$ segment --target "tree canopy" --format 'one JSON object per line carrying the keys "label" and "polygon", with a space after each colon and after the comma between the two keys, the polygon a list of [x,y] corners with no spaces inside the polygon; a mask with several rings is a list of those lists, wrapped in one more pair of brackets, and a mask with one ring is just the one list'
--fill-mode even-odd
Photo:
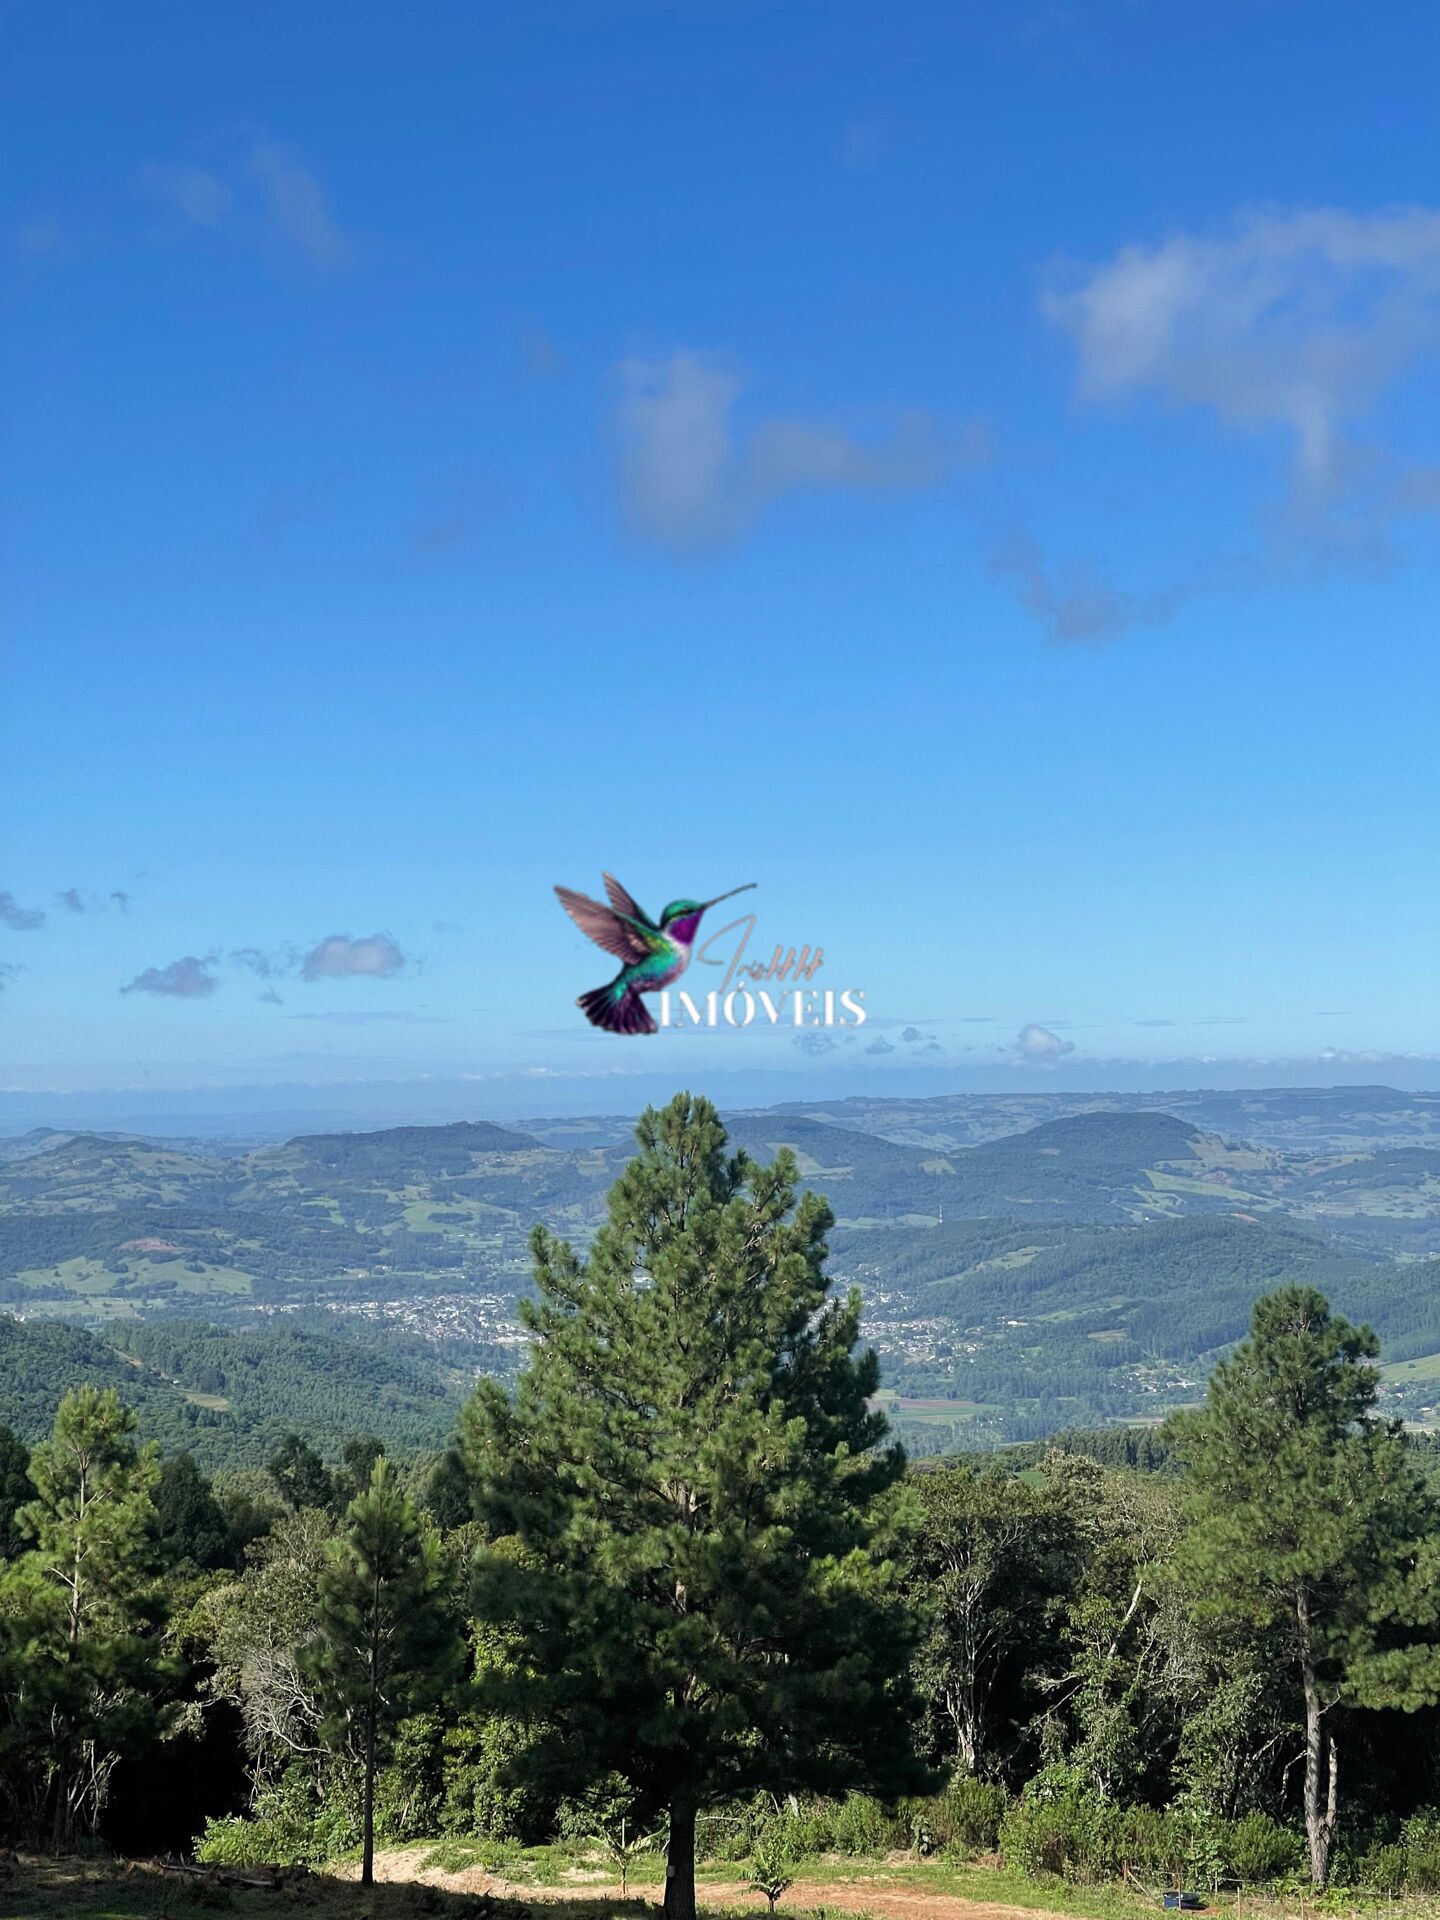
{"label": "tree canopy", "polygon": [[890,1557],[902,1455],[869,1403],[879,1373],[873,1354],[857,1352],[859,1297],[832,1298],[824,1266],[828,1209],[812,1195],[796,1201],[797,1168],[787,1152],[766,1169],[726,1152],[725,1132],[709,1102],[683,1095],[638,1123],[639,1153],[612,1188],[606,1220],[586,1258],[541,1229],[533,1237],[537,1301],[524,1312],[534,1345],[513,1397],[482,1381],[462,1420],[479,1519],[521,1550],[481,1555],[475,1583],[476,1615],[513,1637],[517,1659],[491,1682],[499,1698],[538,1708],[572,1760],[627,1777],[641,1806],[669,1813],[666,1915],[693,1917],[695,1814],[742,1791],[866,1786],[893,1793],[923,1777],[910,1753],[909,1628]]}

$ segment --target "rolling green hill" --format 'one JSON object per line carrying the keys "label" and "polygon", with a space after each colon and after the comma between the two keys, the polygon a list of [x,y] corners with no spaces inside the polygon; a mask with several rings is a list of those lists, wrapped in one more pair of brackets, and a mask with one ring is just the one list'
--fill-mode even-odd
{"label": "rolling green hill", "polygon": [[120,1347],[87,1330],[46,1321],[22,1322],[0,1313],[0,1419],[31,1442],[49,1429],[62,1393],[82,1383],[113,1389],[136,1410],[142,1434],[167,1450],[188,1449],[206,1469],[264,1464],[286,1432],[296,1431],[327,1457],[336,1458],[345,1436],[372,1432],[399,1451],[443,1446],[469,1383],[469,1375],[392,1340],[382,1343],[288,1326],[229,1333],[203,1323],[172,1321],[129,1329]]}
{"label": "rolling green hill", "polygon": [[[1070,1095],[984,1104],[990,1136],[960,1144],[958,1102],[848,1103],[822,1115],[790,1108],[729,1116],[732,1145],[764,1160],[786,1145],[835,1211],[835,1268],[860,1284],[889,1387],[935,1423],[959,1417],[986,1437],[1022,1436],[1039,1426],[1151,1415],[1192,1394],[1214,1354],[1242,1332],[1253,1295],[1287,1277],[1311,1277],[1343,1310],[1374,1322],[1388,1343],[1393,1403],[1415,1413],[1431,1404],[1430,1356],[1440,1355],[1433,1263],[1413,1259],[1440,1250],[1440,1147],[1425,1142],[1430,1110],[1401,1095],[1366,1114],[1353,1100],[1331,1114],[1324,1152],[1249,1143],[1152,1106],[1093,1105],[1017,1125],[1035,1105]],[[209,1321],[236,1338],[332,1433],[369,1397],[393,1435],[418,1436],[476,1368],[505,1373],[518,1352],[514,1302],[528,1284],[527,1236],[535,1220],[584,1243],[602,1216],[605,1192],[633,1149],[619,1123],[571,1120],[521,1132],[483,1122],[297,1137],[280,1146],[220,1156],[181,1142],[37,1131],[0,1156],[0,1298],[38,1332],[37,1316],[104,1333],[136,1358],[156,1325]],[[187,1398],[200,1375],[168,1368],[186,1391],[160,1380],[153,1418],[194,1426],[223,1411],[216,1447],[237,1446],[283,1412],[242,1360],[224,1410]],[[359,1348],[404,1359],[390,1400],[356,1371]],[[1219,1104],[1258,1101],[1267,1124],[1278,1130],[1282,1096],[1206,1096]],[[1362,1151],[1343,1136],[1390,1127],[1406,1143]],[[858,1127],[858,1107],[909,1137]],[[340,1398],[306,1380],[331,1372]]]}

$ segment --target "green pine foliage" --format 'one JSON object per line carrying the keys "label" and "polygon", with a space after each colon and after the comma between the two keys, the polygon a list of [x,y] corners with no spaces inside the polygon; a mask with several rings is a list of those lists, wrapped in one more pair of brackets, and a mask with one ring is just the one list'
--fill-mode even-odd
{"label": "green pine foliage", "polygon": [[318,1582],[317,1631],[301,1662],[313,1678],[323,1714],[321,1730],[329,1746],[355,1755],[361,1770],[362,1885],[373,1884],[375,1787],[382,1753],[392,1732],[420,1696],[432,1703],[443,1701],[457,1662],[459,1643],[446,1592],[447,1576],[437,1537],[400,1490],[388,1461],[376,1458],[369,1482],[350,1502],[339,1537],[330,1542]]}
{"label": "green pine foliage", "polygon": [[158,1633],[163,1605],[156,1581],[155,1459],[133,1445],[134,1417],[112,1394],[85,1387],[65,1397],[51,1433],[30,1455],[28,1471],[36,1496],[18,1511],[15,1524],[30,1547],[0,1572],[0,1771],[12,1823],[22,1834],[63,1847],[95,1832],[120,1757],[155,1732],[165,1666]]}
{"label": "green pine foliage", "polygon": [[1305,1755],[1303,1801],[1312,1880],[1324,1887],[1339,1826],[1339,1758],[1343,1703],[1366,1703],[1368,1665],[1383,1647],[1387,1622],[1409,1609],[1421,1536],[1435,1528],[1436,1516],[1398,1434],[1375,1417],[1378,1345],[1373,1334],[1334,1315],[1317,1291],[1292,1285],[1258,1301],[1249,1338],[1211,1377],[1205,1409],[1177,1421],[1177,1436],[1189,1469],[1189,1525],[1177,1561],[1204,1614],[1227,1624],[1278,1654],[1291,1668],[1303,1708]]}
{"label": "green pine foliage", "polygon": [[703,1808],[754,1790],[873,1788],[894,1793],[919,1777],[910,1753],[909,1626],[895,1589],[891,1548],[902,1457],[867,1403],[878,1381],[874,1355],[856,1353],[859,1298],[832,1299],[824,1264],[828,1210],[811,1195],[797,1202],[795,1163],[784,1153],[767,1169],[726,1153],[725,1133],[710,1103],[683,1095],[638,1125],[639,1154],[611,1190],[607,1219],[586,1258],[540,1229],[534,1236],[536,1302],[525,1314],[535,1344],[513,1399],[482,1381],[462,1423],[477,1512],[494,1534],[515,1537],[520,1552],[481,1554],[473,1594],[477,1617],[513,1638],[515,1662],[491,1677],[495,1698],[539,1712],[554,1729],[553,1760],[626,1775],[642,1813],[668,1812],[667,1916],[693,1917],[695,1818]]}

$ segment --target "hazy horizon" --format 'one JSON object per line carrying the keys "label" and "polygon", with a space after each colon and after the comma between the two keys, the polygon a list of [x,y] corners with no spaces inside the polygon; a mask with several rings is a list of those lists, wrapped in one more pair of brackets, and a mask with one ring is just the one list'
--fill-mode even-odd
{"label": "hazy horizon", "polygon": [[684,1085],[730,1110],[852,1099],[1066,1095],[1077,1099],[1121,1096],[1176,1097],[1239,1091],[1302,1093],[1370,1089],[1440,1096],[1440,1079],[1395,1074],[1376,1080],[1356,1065],[1345,1074],[1301,1079],[1215,1071],[1189,1080],[1124,1070],[1124,1063],[1110,1063],[1112,1074],[1088,1079],[1080,1062],[1046,1073],[976,1074],[967,1082],[951,1070],[917,1068],[854,1075],[790,1069],[768,1075],[727,1072],[686,1080],[657,1072],[577,1078],[540,1075],[505,1081],[483,1076],[428,1082],[411,1081],[136,1089],[26,1094],[0,1091],[0,1138],[18,1135],[36,1127],[93,1127],[120,1132],[210,1135],[366,1130],[402,1125],[442,1125],[465,1119],[503,1122],[584,1117],[633,1119],[646,1105],[662,1104]]}

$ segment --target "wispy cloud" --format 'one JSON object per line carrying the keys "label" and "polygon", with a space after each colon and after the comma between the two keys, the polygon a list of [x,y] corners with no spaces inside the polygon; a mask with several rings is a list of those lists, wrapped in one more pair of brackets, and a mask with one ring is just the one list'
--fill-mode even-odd
{"label": "wispy cloud", "polygon": [[1440,1060],[1440,1053],[1419,1051],[1407,1052],[1362,1049],[1354,1050],[1326,1048],[1321,1051],[1319,1058],[1323,1063],[1343,1065],[1384,1066],[1406,1063],[1432,1063]]}
{"label": "wispy cloud", "polygon": [[1110,261],[1083,274],[1070,291],[1049,290],[1042,299],[1045,312],[1074,336],[1079,350],[1082,394],[1094,400],[1150,391],[1174,406],[1211,409],[1229,425],[1250,431],[1277,426],[1289,435],[1297,477],[1308,488],[1330,488],[1345,476],[1344,438],[1398,375],[1440,343],[1440,212],[1417,208],[1362,214],[1324,209],[1249,213],[1217,237],[1179,234],[1155,246],[1128,245]]}
{"label": "wispy cloud", "polygon": [[406,963],[405,956],[389,933],[378,933],[360,937],[338,932],[319,942],[305,957],[301,967],[302,978],[308,981],[349,977],[389,978],[402,972]]}
{"label": "wispy cloud", "polygon": [[35,260],[59,253],[64,243],[64,234],[59,222],[52,217],[42,216],[25,222],[20,228],[16,237],[18,249],[25,257]]}
{"label": "wispy cloud", "polygon": [[275,227],[317,266],[331,268],[343,265],[349,255],[349,244],[330,211],[328,198],[318,176],[289,149],[267,135],[254,140],[247,166],[247,174],[258,183]]}
{"label": "wispy cloud", "polygon": [[131,897],[129,893],[117,890],[105,895],[93,892],[87,892],[75,886],[57,891],[54,897],[55,904],[70,914],[79,915],[106,911],[110,906],[122,913],[128,913]]}
{"label": "wispy cloud", "polygon": [[808,1057],[819,1057],[835,1050],[839,1044],[836,1035],[822,1030],[809,1030],[793,1036],[791,1045]]}
{"label": "wispy cloud", "polygon": [[231,210],[235,198],[229,185],[214,173],[195,165],[150,163],[140,169],[139,182],[142,189],[164,201],[195,225],[208,228],[216,227]]}
{"label": "wispy cloud", "polygon": [[906,413],[886,437],[864,442],[834,424],[803,418],[768,417],[738,430],[731,416],[747,385],[745,375],[719,356],[681,349],[659,359],[630,359],[620,368],[621,394],[617,415],[620,494],[626,521],[641,536],[682,551],[716,546],[740,536],[779,498],[798,492],[900,492],[936,487],[960,467],[985,459],[984,435],[975,427],[950,435],[929,413]]}
{"label": "wispy cloud", "polygon": [[862,172],[873,170],[879,163],[884,153],[884,130],[877,121],[856,119],[848,122],[843,131],[840,156],[844,166],[851,171]]}
{"label": "wispy cloud", "polygon": [[537,379],[551,378],[564,370],[564,358],[550,334],[540,326],[528,325],[521,328],[517,338],[517,345],[523,367],[526,373]]}
{"label": "wispy cloud", "polygon": [[286,1015],[290,1019],[336,1025],[351,1026],[386,1023],[409,1024],[448,1024],[446,1017],[426,1014],[412,1011],[411,1010],[337,1010],[302,1012]]}
{"label": "wispy cloud", "polygon": [[202,230],[274,235],[320,269],[341,267],[349,259],[352,245],[334,217],[321,179],[299,155],[267,132],[255,135],[245,155],[212,168],[187,162],[151,162],[140,169],[136,182],[141,192],[165,205],[186,224]]}
{"label": "wispy cloud", "polygon": [[444,555],[464,545],[471,535],[471,524],[464,514],[455,513],[414,528],[409,539],[409,551],[415,558],[432,558]]}
{"label": "wispy cloud", "polygon": [[18,963],[0,962],[0,992],[6,991],[10,981],[25,969]]}
{"label": "wispy cloud", "polygon": [[1176,587],[1157,594],[1139,595],[1124,590],[1084,561],[1057,566],[1046,558],[1032,537],[1017,531],[991,549],[988,566],[992,577],[1013,583],[1019,600],[1042,623],[1050,639],[1058,643],[1106,644],[1129,630],[1156,625],[1174,613],[1189,593]]}
{"label": "wispy cloud", "polygon": [[123,994],[138,992],[166,997],[189,999],[204,997],[214,992],[218,983],[212,971],[216,956],[208,955],[203,958],[192,955],[187,955],[160,968],[152,967],[145,970],[120,990]]}
{"label": "wispy cloud", "polygon": [[1135,596],[1091,574],[1057,582],[1055,570],[1024,554],[1004,567],[1057,638],[1106,638],[1136,625],[1159,623],[1196,592],[1243,585],[1305,565],[1381,565],[1393,558],[1392,533],[1402,521],[1440,510],[1440,468],[1386,448],[1374,422],[1379,402],[1422,361],[1440,352],[1440,211],[1416,207],[1356,213],[1334,208],[1259,210],[1238,215],[1222,232],[1175,234],[1157,244],[1124,246],[1110,261],[1072,271],[1042,295],[1042,310],[1076,342],[1081,398],[1098,403],[1148,397],[1175,411],[1209,414],[1237,435],[1279,435],[1288,453],[1283,501],[1265,519],[1255,554],[1207,564],[1194,581],[1161,595]]}
{"label": "wispy cloud", "polygon": [[0,923],[17,932],[35,931],[45,923],[46,915],[43,910],[22,907],[9,890],[0,890]]}
{"label": "wispy cloud", "polygon": [[268,980],[274,975],[289,971],[297,964],[299,956],[295,948],[263,949],[253,945],[231,950],[228,956],[229,963],[239,967],[263,980]]}

